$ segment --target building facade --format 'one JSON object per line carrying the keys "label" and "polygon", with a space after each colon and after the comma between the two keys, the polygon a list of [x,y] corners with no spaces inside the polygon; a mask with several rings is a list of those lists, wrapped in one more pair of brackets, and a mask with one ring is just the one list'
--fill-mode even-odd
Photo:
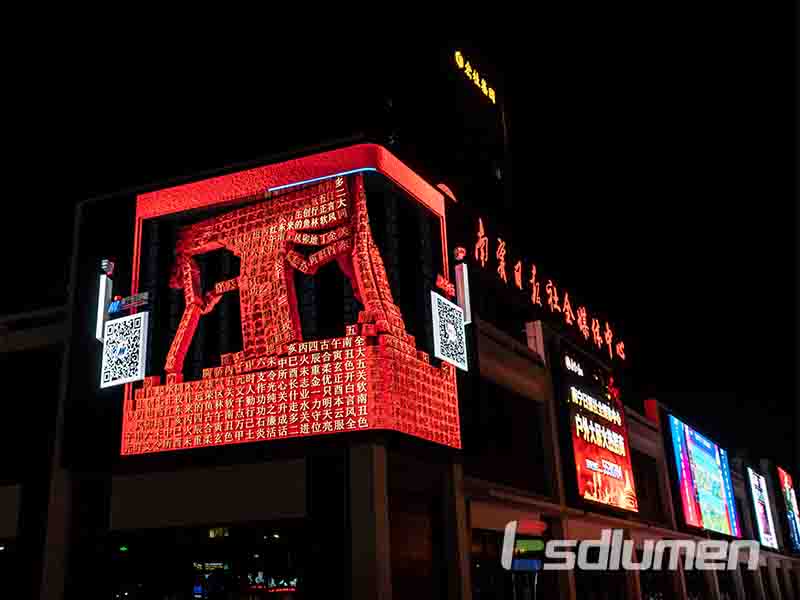
{"label": "building facade", "polygon": [[[83,204],[79,209],[66,347],[57,342],[52,364],[65,364],[39,480],[11,472],[1,488],[0,539],[8,572],[19,570],[23,555],[34,559],[22,585],[42,598],[569,598],[796,598],[800,592],[800,548],[793,545],[790,482],[768,463],[750,464],[728,454],[654,399],[634,409],[613,379],[626,350],[615,326],[580,303],[527,259],[506,252],[506,237],[493,217],[479,214],[446,187],[432,185],[381,145],[363,143],[297,154],[252,167]],[[539,539],[591,543],[607,529],[619,529],[641,557],[649,541],[760,539],[759,569],[747,570],[745,554],[734,571],[505,569],[502,555],[509,522],[532,526]],[[713,479],[714,498],[705,505],[704,486]],[[703,444],[713,449],[713,466],[704,464]]]}

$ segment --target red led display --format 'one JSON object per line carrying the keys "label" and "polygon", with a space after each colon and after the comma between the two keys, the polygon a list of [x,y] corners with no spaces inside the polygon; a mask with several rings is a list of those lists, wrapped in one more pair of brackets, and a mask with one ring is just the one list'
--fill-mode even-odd
{"label": "red led display", "polygon": [[[349,178],[337,177],[262,200],[179,229],[170,286],[182,290],[186,306],[166,359],[166,384],[157,376],[147,378],[142,388],[126,395],[123,428],[122,455],[371,429],[391,429],[454,447],[461,447],[454,370],[447,364],[434,368],[406,330],[399,308],[394,303],[381,256],[371,234],[361,174]],[[294,269],[313,276],[319,267],[335,260],[364,308],[342,338],[303,342],[294,284]],[[221,356],[219,364],[206,368],[200,381],[183,382],[183,362],[200,318],[214,309],[222,294],[239,291],[243,351]],[[205,295],[195,257],[224,247],[242,259],[239,277],[217,283]],[[187,189],[200,193],[220,192],[219,202],[231,202],[229,191],[240,186],[241,174],[233,174],[231,183],[216,177],[213,183],[188,184]],[[193,207],[213,205],[209,198],[197,199],[176,187],[167,196]],[[139,197],[139,220],[157,215],[152,194]],[[258,176],[269,179],[270,174],[262,168]],[[430,208],[430,199],[416,199]],[[318,157],[309,157],[309,164],[317,164]],[[134,287],[139,273],[135,264]]]}
{"label": "red led display", "polygon": [[159,377],[148,377],[125,407],[122,447],[122,454],[136,454],[373,429],[391,429],[454,447],[460,447],[459,421],[454,368],[444,362],[440,368],[431,367],[423,353],[390,335],[362,335],[354,332],[371,330],[373,326],[362,324],[349,327],[350,337],[290,344],[286,355],[263,357],[255,361],[243,360],[204,370],[204,377],[199,381],[181,382],[178,376],[168,377],[168,385],[159,385]]}

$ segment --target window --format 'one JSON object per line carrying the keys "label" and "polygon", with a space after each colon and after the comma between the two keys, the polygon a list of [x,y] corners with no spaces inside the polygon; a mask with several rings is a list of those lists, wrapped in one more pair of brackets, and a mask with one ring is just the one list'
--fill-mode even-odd
{"label": "window", "polygon": [[646,521],[657,522],[667,522],[662,507],[659,486],[659,471],[657,461],[650,456],[631,447],[631,459],[639,506],[639,517]]}
{"label": "window", "polygon": [[511,572],[503,569],[500,562],[500,556],[503,538],[503,533],[495,531],[477,529],[472,531],[471,570],[473,600],[513,600],[527,598],[559,598],[558,578],[556,571],[526,572]]}
{"label": "window", "polygon": [[462,436],[465,472],[469,476],[511,486],[545,495],[550,493],[549,485],[545,470],[545,459],[543,436],[543,404],[511,391],[481,376],[476,382],[470,397],[462,398]]}

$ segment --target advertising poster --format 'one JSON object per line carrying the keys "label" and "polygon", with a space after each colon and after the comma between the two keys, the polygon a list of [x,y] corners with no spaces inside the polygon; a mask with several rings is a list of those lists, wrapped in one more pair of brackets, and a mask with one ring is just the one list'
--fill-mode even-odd
{"label": "advertising poster", "polygon": [[747,469],[754,507],[760,542],[769,548],[778,549],[778,545],[765,477],[757,473],[748,467]]}
{"label": "advertising poster", "polygon": [[621,509],[638,512],[638,504],[631,464],[630,451],[622,404],[618,400],[596,397],[572,385],[568,391],[568,398],[571,434],[574,453],[579,495],[586,500],[616,507]]}
{"label": "advertising poster", "polygon": [[781,494],[783,496],[788,518],[791,549],[796,552],[800,552],[800,511],[792,479],[788,472],[779,467],[778,470]]}
{"label": "advertising poster", "polygon": [[685,520],[688,525],[736,537],[741,537],[741,531],[735,506],[733,490],[726,451],[694,430],[671,414],[669,420],[681,499]]}

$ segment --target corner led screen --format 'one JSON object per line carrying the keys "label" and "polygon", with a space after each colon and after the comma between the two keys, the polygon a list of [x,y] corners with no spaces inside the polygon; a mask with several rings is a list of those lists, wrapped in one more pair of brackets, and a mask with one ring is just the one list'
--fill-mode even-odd
{"label": "corner led screen", "polygon": [[624,416],[624,410],[619,400],[599,399],[571,385],[568,396],[570,423],[579,495],[586,500],[616,507],[621,509],[638,512],[638,501],[635,488]]}
{"label": "corner led screen", "polygon": [[736,537],[741,537],[741,530],[736,510],[727,454],[725,450],[692,429],[674,416],[669,415],[669,421],[682,506],[686,524],[692,526]]}
{"label": "corner led screen", "polygon": [[800,511],[792,479],[788,472],[778,467],[777,469],[779,478],[781,495],[783,496],[788,521],[791,547],[793,551],[800,552]]}
{"label": "corner led screen", "polygon": [[765,478],[748,467],[747,470],[755,513],[759,537],[762,544],[770,548],[778,549],[778,545],[769,497]]}
{"label": "corner led screen", "polygon": [[[390,283],[373,222],[380,217],[369,211],[364,172],[373,173],[404,196],[408,210],[420,206],[432,237],[438,228],[440,249],[431,244],[431,255],[441,252],[441,271],[448,274],[443,196],[380,146],[363,144],[138,195],[131,294],[149,292],[168,281],[168,290],[161,289],[162,304],[153,307],[153,341],[160,349],[141,386],[127,389],[124,407],[121,455],[133,455],[379,429],[392,430],[455,448],[461,447],[455,372],[449,364],[431,360],[422,341],[410,332]],[[297,285],[322,288],[323,275],[352,290],[354,314],[345,313],[339,288],[325,298],[335,316],[335,331],[309,333],[306,307],[301,303]],[[240,347],[202,353],[202,324],[215,335],[240,330]],[[236,311],[222,315],[223,298],[236,297]],[[213,260],[223,254],[229,258],[231,273]],[[166,248],[166,259],[152,260],[159,248]]]}

